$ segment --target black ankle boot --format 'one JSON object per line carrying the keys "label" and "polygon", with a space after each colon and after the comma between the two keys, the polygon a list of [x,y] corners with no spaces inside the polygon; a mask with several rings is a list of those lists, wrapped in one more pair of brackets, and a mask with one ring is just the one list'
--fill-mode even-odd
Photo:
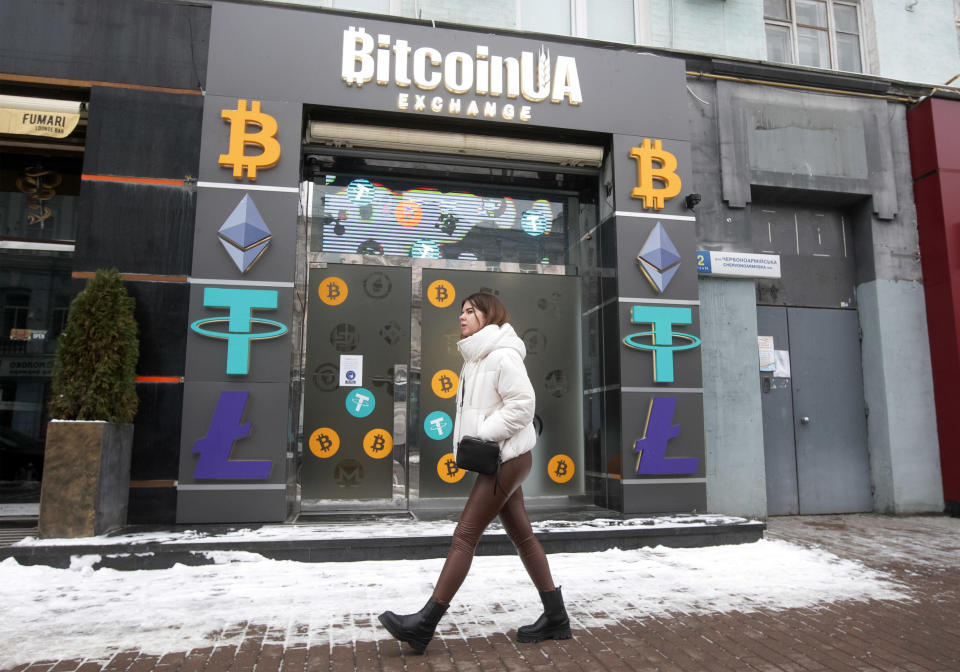
{"label": "black ankle boot", "polygon": [[383,613],[378,617],[381,623],[390,633],[397,640],[408,643],[417,653],[423,653],[433,636],[438,622],[447,610],[449,605],[444,605],[437,602],[431,597],[423,608],[415,614],[403,615],[397,615],[389,611]]}
{"label": "black ankle boot", "polygon": [[517,641],[523,643],[529,643],[538,642],[550,639],[568,639],[572,637],[569,624],[569,620],[565,608],[560,587],[548,592],[539,592],[544,608],[544,613],[533,624],[520,627],[517,632]]}

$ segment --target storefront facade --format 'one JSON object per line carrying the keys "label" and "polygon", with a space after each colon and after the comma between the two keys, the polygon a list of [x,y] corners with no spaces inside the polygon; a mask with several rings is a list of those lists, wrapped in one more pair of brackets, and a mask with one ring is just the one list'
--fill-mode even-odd
{"label": "storefront facade", "polygon": [[[90,123],[80,196],[84,216],[73,264],[75,284],[100,265],[118,265],[137,300],[143,345],[131,508],[135,521],[196,523],[291,520],[304,513],[409,511],[457,506],[472,479],[453,465],[449,442],[460,361],[456,348],[459,303],[474,290],[501,296],[527,349],[526,363],[537,393],[537,462],[524,492],[537,502],[561,509],[586,503],[631,514],[706,511],[747,515],[865,511],[939,511],[943,501],[905,119],[908,100],[877,79],[818,75],[833,93],[758,85],[778,68],[645,52],[641,49],[289,7],[215,1],[209,9],[178,4],[150,6],[185,30],[190,62],[159,52],[155,61],[170,70],[148,90],[95,84],[90,91]],[[154,125],[119,123],[125,138],[108,137],[111,122],[151,109]]]}

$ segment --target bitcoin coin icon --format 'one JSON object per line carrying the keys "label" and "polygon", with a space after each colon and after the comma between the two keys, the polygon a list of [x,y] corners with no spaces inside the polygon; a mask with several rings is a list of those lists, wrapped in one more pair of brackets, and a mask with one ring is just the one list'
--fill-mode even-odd
{"label": "bitcoin coin icon", "polygon": [[453,303],[456,295],[453,285],[449,281],[443,280],[436,280],[427,287],[427,297],[431,304],[438,308],[445,308]]}
{"label": "bitcoin coin icon", "polygon": [[454,397],[457,392],[459,380],[458,375],[451,370],[447,369],[443,369],[436,372],[432,378],[431,385],[434,394],[440,398],[447,399]]}
{"label": "bitcoin coin icon", "polygon": [[437,464],[437,473],[440,479],[445,482],[451,484],[456,483],[463,479],[466,474],[466,471],[457,467],[453,453],[451,452],[442,456]]}
{"label": "bitcoin coin icon", "polygon": [[[261,101],[250,101],[250,110],[247,109],[247,100],[239,98],[237,110],[223,109],[220,116],[230,123],[229,152],[219,156],[218,163],[222,166],[233,166],[233,177],[238,179],[242,177],[244,168],[250,180],[256,180],[258,168],[270,168],[277,164],[281,155],[281,146],[276,138],[278,123],[274,117],[261,112]],[[258,155],[245,155],[247,145],[258,145],[263,151]],[[260,127],[256,132],[249,132],[249,124]]]}
{"label": "bitcoin coin icon", "polygon": [[330,428],[326,427],[321,427],[313,432],[309,439],[309,448],[312,454],[317,457],[323,459],[330,458],[338,452],[340,445],[340,439],[338,433]]}
{"label": "bitcoin coin icon", "polygon": [[370,457],[374,459],[382,459],[387,457],[392,453],[393,441],[391,433],[383,429],[378,428],[368,431],[363,440],[363,448],[365,453]]}
{"label": "bitcoin coin icon", "polygon": [[557,454],[551,458],[548,464],[548,475],[554,482],[562,484],[571,480],[575,471],[575,466],[573,461],[569,456],[562,454]]}
{"label": "bitcoin coin icon", "polygon": [[338,277],[330,276],[320,281],[318,288],[318,295],[321,301],[330,306],[336,306],[342,304],[346,299],[348,295],[348,287],[345,281]]}
{"label": "bitcoin coin icon", "polygon": [[[647,209],[663,209],[666,199],[673,198],[680,193],[682,186],[681,178],[676,174],[677,160],[673,154],[663,149],[661,140],[655,140],[651,146],[650,138],[645,138],[640,148],[635,147],[630,150],[629,156],[638,162],[638,175],[637,186],[631,191],[631,198],[643,199],[643,207]],[[663,186],[655,187],[655,181]],[[659,167],[654,166],[654,162],[659,163]]]}

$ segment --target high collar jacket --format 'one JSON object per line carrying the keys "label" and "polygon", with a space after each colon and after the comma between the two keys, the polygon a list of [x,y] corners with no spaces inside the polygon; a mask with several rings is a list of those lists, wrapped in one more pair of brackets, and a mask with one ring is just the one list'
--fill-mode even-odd
{"label": "high collar jacket", "polygon": [[501,463],[531,450],[536,442],[536,434],[533,424],[535,409],[535,394],[523,363],[526,353],[524,343],[508,323],[501,326],[488,325],[474,334],[458,342],[458,348],[464,360],[457,397],[457,410],[453,439],[455,455],[461,436],[471,436],[498,442],[501,448]]}

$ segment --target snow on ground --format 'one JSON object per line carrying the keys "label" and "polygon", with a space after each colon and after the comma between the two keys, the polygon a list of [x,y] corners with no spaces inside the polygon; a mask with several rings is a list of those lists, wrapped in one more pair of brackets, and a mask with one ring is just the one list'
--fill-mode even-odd
{"label": "snow on ground", "polygon": [[[329,645],[386,638],[375,616],[387,608],[403,614],[418,610],[428,597],[444,560],[307,563],[269,560],[251,552],[208,552],[218,564],[145,571],[92,570],[98,556],[74,556],[71,569],[19,565],[13,558],[0,562],[0,602],[5,608],[0,625],[0,669],[43,659],[106,659],[118,650],[135,649],[158,655],[218,644],[240,643],[243,623],[271,627],[270,639],[282,644]],[[806,607],[842,600],[908,600],[908,588],[886,575],[818,549],[808,549],[787,542],[764,540],[749,544],[689,549],[658,548],[549,556],[552,572],[562,586],[574,628],[586,628],[643,616]],[[441,625],[443,636],[483,636],[512,630],[535,619],[541,609],[537,594],[516,556],[487,556],[475,558],[472,570]]]}
{"label": "snow on ground", "polygon": [[[282,524],[232,530],[207,531],[202,529],[173,532],[151,532],[78,538],[50,539],[25,538],[12,545],[17,546],[94,546],[156,544],[187,544],[233,542],[296,541],[317,539],[382,538],[438,536],[451,536],[456,524],[455,520],[430,521],[406,519],[380,519],[352,523]],[[621,519],[602,518],[580,521],[547,520],[531,523],[535,532],[565,531],[585,531],[618,527],[656,529],[744,524],[748,519],[717,514],[679,515]],[[488,534],[505,534],[498,520],[493,522],[487,530]]]}

